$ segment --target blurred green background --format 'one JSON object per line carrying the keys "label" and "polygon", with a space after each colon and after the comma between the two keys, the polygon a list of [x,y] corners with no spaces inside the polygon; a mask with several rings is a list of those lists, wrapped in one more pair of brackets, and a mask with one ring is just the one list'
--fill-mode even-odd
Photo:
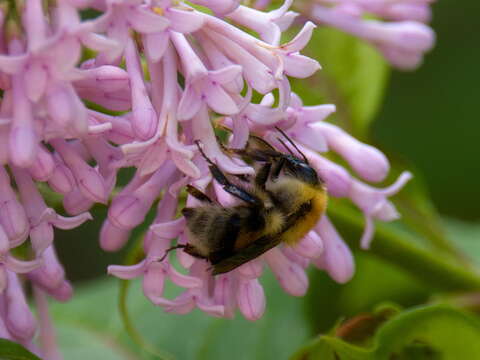
{"label": "blurred green background", "polygon": [[[433,51],[426,56],[423,66],[413,72],[392,71],[383,103],[371,128],[370,141],[384,151],[393,159],[399,159],[415,168],[417,180],[423,180],[452,237],[459,240],[458,245],[470,252],[469,256],[480,258],[480,189],[478,185],[480,174],[480,126],[477,97],[480,92],[480,48],[479,44],[480,24],[478,17],[480,6],[477,0],[462,1],[442,0],[434,4],[434,17],[432,25],[437,34],[437,42]],[[137,284],[130,294],[135,320],[141,331],[151,341],[172,351],[180,351],[180,359],[190,359],[195,351],[201,351],[196,358],[223,359],[233,353],[235,359],[270,358],[286,358],[294,349],[319,332],[327,331],[340,319],[373,309],[377,304],[390,301],[406,307],[423,303],[437,297],[434,289],[401,269],[367,252],[355,251],[357,271],[353,281],[342,286],[335,283],[325,274],[315,270],[311,271],[311,287],[307,296],[302,299],[293,298],[279,290],[278,284],[267,277],[267,310],[265,318],[254,324],[249,323],[237,316],[237,320],[214,320],[199,312],[183,317],[165,314],[145,301]],[[86,323],[85,318],[92,318],[97,325],[90,327],[99,333],[110,327],[126,342],[130,342],[116,314],[117,282],[98,283],[91,289],[89,280],[104,275],[107,264],[120,264],[124,261],[125,251],[107,255],[99,248],[97,235],[102,223],[95,220],[73,231],[57,232],[57,249],[70,279],[77,283],[79,292],[86,295],[72,302],[77,314],[73,316],[68,305],[55,305],[54,312],[59,320],[61,341],[72,349],[72,359],[87,357],[72,337],[88,340],[88,336],[68,324]],[[98,220],[106,215],[106,209],[96,208],[93,213]],[[292,328],[296,334],[287,346],[282,339],[289,338]],[[203,342],[195,336],[195,330],[209,338]],[[172,338],[174,332],[187,335],[181,340]],[[104,304],[93,312],[91,303]],[[275,328],[277,338],[272,340],[270,331]],[[112,359],[125,358],[113,352]],[[277,349],[267,356],[265,349]],[[283,328],[285,321],[290,322],[290,328]],[[169,348],[176,340],[179,344]],[[282,351],[289,352],[274,357]]]}
{"label": "blurred green background", "polygon": [[478,186],[480,174],[480,122],[478,97],[480,90],[480,45],[479,41],[480,23],[475,15],[480,12],[480,2],[473,0],[456,1],[442,0],[433,5],[434,16],[432,26],[437,34],[437,43],[432,52],[426,56],[424,64],[417,71],[409,73],[394,71],[387,92],[384,105],[373,126],[373,136],[381,148],[409,159],[421,170],[436,205],[442,213],[462,219],[480,220],[480,187]]}

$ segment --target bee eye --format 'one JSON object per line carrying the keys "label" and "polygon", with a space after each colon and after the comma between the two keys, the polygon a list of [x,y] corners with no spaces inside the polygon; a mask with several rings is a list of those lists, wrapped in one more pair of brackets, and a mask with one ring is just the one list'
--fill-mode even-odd
{"label": "bee eye", "polygon": [[291,173],[296,177],[307,183],[315,185],[319,183],[319,179],[316,170],[309,165],[302,161],[295,159],[295,161],[290,161],[288,167]]}

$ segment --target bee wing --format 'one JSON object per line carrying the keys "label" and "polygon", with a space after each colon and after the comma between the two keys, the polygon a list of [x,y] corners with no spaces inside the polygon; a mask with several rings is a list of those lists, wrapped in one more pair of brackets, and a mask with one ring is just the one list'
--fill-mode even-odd
{"label": "bee wing", "polygon": [[278,245],[281,241],[281,235],[273,237],[269,236],[265,236],[260,238],[254,242],[247,246],[242,249],[231,256],[225,258],[218,262],[213,264],[212,269],[213,267],[212,274],[215,275],[225,273],[231,271],[249,261],[254,259],[258,257],[267,251]]}
{"label": "bee wing", "polygon": [[288,216],[283,226],[281,231],[273,235],[265,236],[259,238],[245,247],[239,250],[231,256],[222,258],[218,261],[212,261],[213,269],[211,274],[215,275],[228,272],[240,266],[245,263],[258,257],[267,251],[273,248],[282,242],[283,238],[285,232],[292,227],[311,210],[312,206],[311,200],[301,205],[296,212]]}
{"label": "bee wing", "polygon": [[[260,137],[250,133],[247,143],[245,148],[240,149],[236,149],[228,148],[223,145],[221,141],[218,141],[221,147],[224,152],[230,155],[236,154],[250,159],[254,161],[270,161],[274,158],[278,158],[284,155],[280,152],[279,152],[271,145],[266,141]],[[216,127],[225,131],[232,133],[231,129],[221,124],[217,124]]]}

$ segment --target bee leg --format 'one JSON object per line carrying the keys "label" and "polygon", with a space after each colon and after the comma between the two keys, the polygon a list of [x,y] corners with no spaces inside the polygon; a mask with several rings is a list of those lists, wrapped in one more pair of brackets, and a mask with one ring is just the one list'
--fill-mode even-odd
{"label": "bee leg", "polygon": [[283,167],[286,163],[286,161],[284,157],[282,157],[275,165],[271,173],[271,176],[272,180],[276,180],[278,177]]}
{"label": "bee leg", "polygon": [[208,258],[197,251],[195,247],[189,244],[187,244],[183,246],[183,251],[188,254],[196,258],[207,260],[208,260]]}
{"label": "bee leg", "polygon": [[265,189],[265,185],[269,177],[272,165],[272,163],[268,162],[267,161],[259,170],[255,178],[255,184],[261,188],[261,189]]}
{"label": "bee leg", "polygon": [[217,165],[210,160],[203,151],[200,146],[199,140],[195,141],[200,152],[205,159],[209,165],[210,172],[217,182],[222,185],[222,186],[225,191],[249,204],[257,206],[261,206],[262,204],[261,200],[257,197],[247,192],[247,191],[236,185],[232,184],[222,172]]}
{"label": "bee leg", "polygon": [[164,255],[157,261],[161,262],[166,258],[170,251],[181,248],[186,248],[187,245],[178,244],[180,245],[173,246],[169,248],[166,250]]}
{"label": "bee leg", "polygon": [[187,185],[186,188],[187,193],[191,195],[200,201],[204,202],[213,203],[213,201],[205,194],[198,189],[190,185]]}
{"label": "bee leg", "polygon": [[216,165],[211,165],[210,168],[212,175],[218,183],[222,185],[223,189],[230,194],[251,205],[261,206],[261,200],[240,187],[231,183]]}

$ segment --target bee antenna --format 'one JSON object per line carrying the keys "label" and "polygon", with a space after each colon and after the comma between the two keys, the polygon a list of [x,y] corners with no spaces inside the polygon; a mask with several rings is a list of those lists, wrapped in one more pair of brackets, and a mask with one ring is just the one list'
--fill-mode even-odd
{"label": "bee antenna", "polygon": [[165,251],[165,254],[157,261],[161,262],[166,258],[170,251],[181,248],[185,248],[187,246],[185,245],[180,244],[169,248]]}
{"label": "bee antenna", "polygon": [[309,165],[308,159],[306,157],[300,150],[287,134],[281,129],[277,126],[275,126],[275,129],[281,133],[285,138],[298,152],[303,158],[305,162],[305,163]]}
{"label": "bee antenna", "polygon": [[282,139],[277,137],[277,139],[289,153],[293,156],[295,156],[294,154],[288,146]]}

